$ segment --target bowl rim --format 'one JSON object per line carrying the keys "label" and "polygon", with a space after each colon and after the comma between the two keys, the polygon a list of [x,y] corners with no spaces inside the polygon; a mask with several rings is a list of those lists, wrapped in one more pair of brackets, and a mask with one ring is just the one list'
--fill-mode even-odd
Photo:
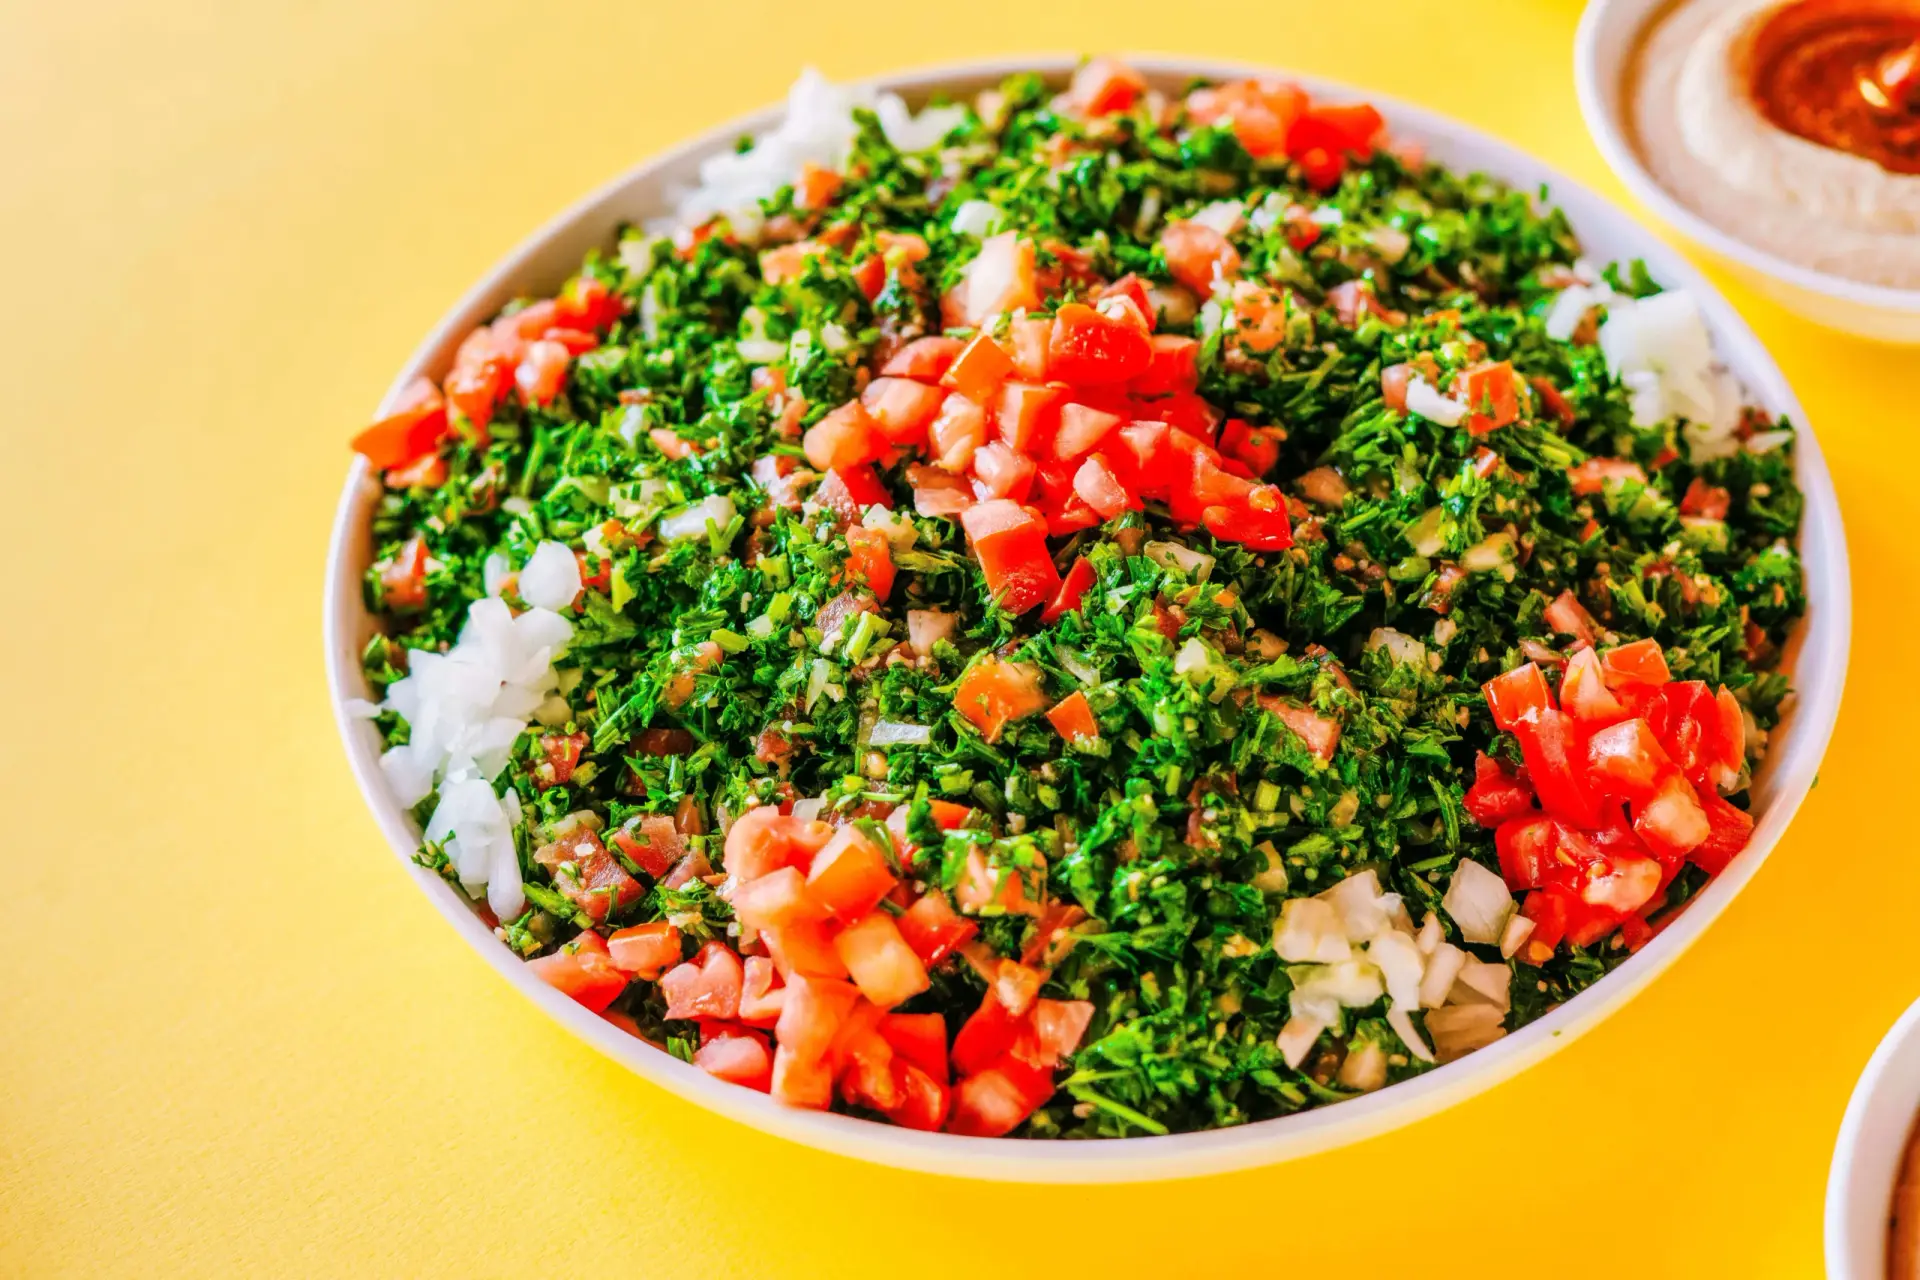
{"label": "bowl rim", "polygon": [[[1171,55],[1119,54],[1160,83],[1261,75],[1283,77],[1326,99],[1374,102],[1406,135],[1489,151],[1500,160],[1487,168],[1523,189],[1545,183],[1560,207],[1576,204],[1647,237],[1641,253],[1660,280],[1696,296],[1726,363],[1741,370],[1750,395],[1795,421],[1798,476],[1806,501],[1799,542],[1809,575],[1809,611],[1797,642],[1818,634],[1834,659],[1816,671],[1796,671],[1798,697],[1781,732],[1795,750],[1776,748],[1763,772],[1769,794],[1749,848],[1649,944],[1575,999],[1489,1046],[1408,1081],[1342,1103],[1228,1129],[1083,1142],[979,1138],[921,1133],[832,1113],[797,1110],[716,1079],[608,1023],[534,977],[493,935],[453,886],[412,862],[418,832],[387,790],[378,762],[378,734],[346,706],[369,692],[357,661],[365,615],[360,586],[367,513],[381,488],[364,459],[354,457],[333,522],[326,571],[323,625],[330,700],[355,779],[393,853],[436,908],[497,973],[556,1022],[638,1075],[719,1115],[824,1151],[927,1173],[1028,1183],[1106,1183],[1197,1176],[1274,1163],[1358,1141],[1453,1105],[1521,1071],[1613,1013],[1689,947],[1756,874],[1808,792],[1833,730],[1845,675],[1851,631],[1851,591],[1844,531],[1829,474],[1805,413],[1759,340],[1700,272],[1595,193],[1510,144],[1438,113],[1327,79],[1248,63]],[[459,337],[498,308],[508,286],[570,235],[600,218],[629,188],[769,126],[785,108],[780,102],[731,120],[635,165],[550,220],[497,263],[457,301],[408,359],[381,403],[387,412],[408,382],[451,352]],[[849,83],[916,96],[1030,70],[1058,81],[1080,61],[1077,55],[1037,53],[905,69]],[[1815,540],[1821,556],[1817,567],[1805,555]]]}
{"label": "bowl rim", "polygon": [[1879,1042],[1857,1081],[1842,1120],[1831,1161],[1825,1199],[1824,1230],[1827,1273],[1834,1280],[1879,1280],[1886,1272],[1885,1252],[1888,1240],[1888,1212],[1899,1167],[1920,1110],[1920,1000],[1909,1006]]}
{"label": "bowl rim", "polygon": [[1895,312],[1920,314],[1920,290],[1868,283],[1806,267],[1747,243],[1685,205],[1650,173],[1627,138],[1621,112],[1610,109],[1598,47],[1605,32],[1630,23],[1636,42],[1656,14],[1673,7],[1671,0],[1651,0],[1647,12],[1634,11],[1633,0],[1587,0],[1574,39],[1574,80],[1579,109],[1593,141],[1609,167],[1634,197],[1663,219],[1720,256],[1795,287],[1845,303],[1869,306]]}

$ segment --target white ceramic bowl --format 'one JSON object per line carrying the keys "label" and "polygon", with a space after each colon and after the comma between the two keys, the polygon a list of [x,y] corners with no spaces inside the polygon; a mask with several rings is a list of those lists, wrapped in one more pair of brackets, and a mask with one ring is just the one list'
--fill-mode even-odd
{"label": "white ceramic bowl", "polygon": [[1856,1085],[1842,1123],[1829,1175],[1825,1214],[1825,1250],[1829,1280],[1882,1280],[1887,1275],[1886,1252],[1892,1192],[1909,1134],[1920,1111],[1920,1001],[1906,1011],[1879,1044]]}
{"label": "white ceramic bowl", "polygon": [[[328,673],[336,716],[356,778],[392,850],[451,925],[508,981],[565,1027],[653,1083],[753,1127],[858,1158],[931,1172],[1032,1182],[1107,1182],[1194,1175],[1274,1162],[1358,1140],[1454,1104],[1536,1062],[1619,1007],[1692,944],[1758,870],[1808,791],[1827,743],[1840,700],[1850,633],[1849,579],[1842,523],[1818,443],[1803,430],[1797,453],[1798,477],[1807,497],[1802,549],[1808,574],[1809,610],[1796,644],[1798,698],[1755,785],[1757,823],[1750,847],[1658,938],[1577,999],[1481,1051],[1412,1080],[1341,1104],[1233,1129],[1099,1142],[1020,1141],[926,1134],[831,1114],[789,1109],[758,1093],[727,1085],[614,1027],[539,981],[485,927],[453,887],[410,862],[421,833],[389,794],[377,763],[380,745],[372,724],[345,715],[345,700],[369,695],[357,657],[376,625],[363,606],[359,580],[370,558],[368,515],[378,493],[377,478],[356,459],[338,509],[327,570],[325,620]],[[1656,279],[1696,294],[1724,359],[1760,404],[1804,427],[1805,417],[1782,376],[1748,328],[1698,272],[1602,199],[1508,146],[1437,115],[1310,77],[1287,76],[1329,100],[1364,98],[1380,106],[1396,134],[1422,142],[1437,161],[1500,175],[1523,190],[1548,185],[1596,259],[1644,257]],[[692,181],[700,159],[778,120],[778,107],[732,122],[632,170],[550,222],[478,283],[428,336],[397,376],[382,413],[413,376],[443,374],[461,337],[515,296],[553,292],[591,248],[609,245],[617,226],[662,210],[666,190]],[[1018,70],[1040,69],[1064,81],[1074,60],[1055,56],[912,71],[874,81],[917,102],[936,90],[968,95]],[[1276,74],[1270,68],[1145,56],[1130,60],[1162,88],[1176,89],[1191,78]]]}
{"label": "white ceramic bowl", "polygon": [[1884,342],[1920,345],[1920,291],[1871,285],[1799,266],[1750,245],[1689,209],[1658,183],[1642,163],[1627,135],[1624,78],[1629,58],[1647,24],[1672,0],[1588,0],[1575,37],[1575,81],[1583,118],[1606,162],[1639,201],[1723,260],[1762,291],[1804,317],[1831,328]]}

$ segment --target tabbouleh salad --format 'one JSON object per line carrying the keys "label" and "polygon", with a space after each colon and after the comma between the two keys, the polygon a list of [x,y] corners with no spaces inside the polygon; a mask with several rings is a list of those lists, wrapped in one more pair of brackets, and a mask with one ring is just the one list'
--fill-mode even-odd
{"label": "tabbouleh salad", "polygon": [[1031,75],[913,114],[898,99],[802,79],[779,128],[713,161],[663,224],[628,229],[552,298],[520,301],[469,337],[439,384],[422,380],[354,445],[384,477],[365,596],[387,627],[364,651],[388,783],[425,829],[417,860],[463,889],[500,939],[551,985],[667,1053],[787,1103],[962,1134],[1109,1138],[1242,1124],[1341,1100],[1417,1075],[1489,1043],[1582,991],[1656,933],[1748,840],[1747,783],[1789,689],[1778,659],[1803,606],[1792,428],[1741,402],[1688,295],[1662,291],[1638,265],[1595,271],[1545,198],[1427,162],[1368,106],[1316,104],[1291,84],[1248,80],[1162,94],[1117,61],[1093,59],[1060,92]]}

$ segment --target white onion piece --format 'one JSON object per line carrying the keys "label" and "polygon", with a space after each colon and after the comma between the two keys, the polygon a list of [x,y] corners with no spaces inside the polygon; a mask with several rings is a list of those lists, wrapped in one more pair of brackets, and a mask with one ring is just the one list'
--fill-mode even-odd
{"label": "white onion piece", "polygon": [[721,495],[711,495],[698,502],[662,517],[657,526],[658,535],[666,542],[675,542],[707,537],[709,521],[715,527],[723,530],[734,520],[736,509],[731,499]]}
{"label": "white onion piece", "polygon": [[1446,397],[1421,377],[1416,376],[1409,380],[1406,391],[1406,407],[1412,413],[1446,427],[1458,426],[1467,416],[1470,409],[1466,404]]}
{"label": "white onion piece", "polygon": [[1512,959],[1535,929],[1535,921],[1517,913],[1508,919],[1500,941],[1500,949],[1504,958]]}
{"label": "white onion piece", "polygon": [[1401,1005],[1395,1005],[1389,1009],[1387,1020],[1391,1028],[1398,1034],[1413,1056],[1424,1062],[1434,1061],[1434,1054],[1420,1034],[1412,1021],[1411,1010]]}
{"label": "white onion piece", "polygon": [[1469,859],[1463,859],[1455,871],[1441,904],[1460,929],[1462,935],[1468,942],[1491,945],[1499,941],[1507,920],[1514,910],[1514,898],[1500,875]]}
{"label": "white onion piece", "polygon": [[1237,200],[1223,200],[1210,203],[1188,217],[1186,221],[1206,227],[1223,236],[1231,236],[1241,225],[1245,212],[1244,202]]}
{"label": "white onion piece", "polygon": [[825,797],[808,797],[794,801],[791,813],[794,818],[801,821],[811,821],[819,818],[825,804]]}
{"label": "white onion piece", "polygon": [[1313,1018],[1294,1015],[1285,1025],[1277,1037],[1276,1044],[1290,1068],[1297,1069],[1327,1025]]}
{"label": "white onion piece", "polygon": [[868,739],[869,745],[876,747],[896,745],[926,746],[931,744],[932,729],[925,725],[880,720],[875,723]]}
{"label": "white onion piece", "polygon": [[1442,530],[1444,508],[1436,506],[1426,511],[1403,530],[1403,537],[1419,556],[1431,557],[1439,553],[1445,546],[1445,540]]}
{"label": "white onion piece", "polygon": [[1463,950],[1449,943],[1442,942],[1434,950],[1428,961],[1419,991],[1419,1005],[1432,1010],[1445,1004],[1469,956]]}
{"label": "white onion piece", "polygon": [[1281,919],[1276,923],[1273,944],[1276,954],[1283,960],[1293,963],[1331,964],[1351,959],[1351,948],[1338,911],[1332,903],[1320,898],[1295,898],[1283,904]]}
{"label": "white onion piece", "polygon": [[1425,1020],[1437,1060],[1443,1064],[1496,1041],[1505,1035],[1504,1015],[1492,1005],[1478,1004],[1445,1007],[1427,1012]]}
{"label": "white onion piece", "polygon": [[1370,1092],[1378,1089],[1386,1084],[1388,1063],[1384,1049],[1377,1042],[1367,1041],[1350,1050],[1336,1077],[1336,1082],[1346,1088],[1361,1092]]}
{"label": "white onion piece", "polygon": [[952,636],[957,627],[958,621],[957,615],[941,610],[909,610],[907,615],[909,644],[917,655],[930,656],[935,644]]}
{"label": "white onion piece", "polygon": [[1510,1007],[1511,971],[1505,963],[1495,964],[1469,958],[1463,966],[1454,986],[1449,994],[1449,1002],[1455,1004],[1486,1003],[1506,1012]]}
{"label": "white onion piece", "polygon": [[1412,1009],[1420,1006],[1420,995],[1425,966],[1424,961],[1413,939],[1397,931],[1388,930],[1374,937],[1368,945],[1367,957],[1380,972],[1389,997],[1395,1006]]}
{"label": "white onion piece", "polygon": [[982,240],[996,233],[1004,226],[1006,219],[1004,212],[995,205],[985,200],[974,199],[963,202],[951,219],[950,226],[955,233],[974,237]]}
{"label": "white onion piece", "polygon": [[1214,557],[1194,550],[1178,543],[1159,541],[1147,541],[1141,550],[1147,558],[1164,567],[1179,569],[1196,582],[1205,582],[1214,563]]}
{"label": "white onion piece", "polygon": [[1319,895],[1319,899],[1332,907],[1338,915],[1346,938],[1351,942],[1363,942],[1390,927],[1389,905],[1398,906],[1398,895],[1382,893],[1376,872],[1370,868],[1347,877]]}
{"label": "white onion piece", "polygon": [[556,610],[570,607],[582,588],[579,564],[574,552],[560,542],[542,541],[518,575],[518,590],[521,598],[534,607]]}
{"label": "white onion piece", "polygon": [[1423,642],[1396,630],[1388,628],[1375,628],[1370,634],[1365,646],[1368,652],[1384,648],[1395,662],[1405,665],[1426,666],[1427,651]]}

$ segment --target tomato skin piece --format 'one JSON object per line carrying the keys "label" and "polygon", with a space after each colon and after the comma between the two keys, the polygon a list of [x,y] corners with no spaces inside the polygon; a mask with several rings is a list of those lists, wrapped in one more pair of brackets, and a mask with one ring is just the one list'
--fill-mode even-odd
{"label": "tomato skin piece", "polygon": [[983,331],[966,345],[940,380],[942,386],[984,405],[1005,381],[1016,373],[1013,361],[997,342]]}
{"label": "tomato skin piece", "polygon": [[1688,858],[1710,875],[1718,875],[1749,842],[1754,825],[1751,815],[1731,804],[1710,787],[1696,787],[1696,797],[1708,822],[1709,832],[1708,837],[1689,852]]}
{"label": "tomato skin piece", "polygon": [[806,879],[808,897],[828,913],[843,921],[856,919],[872,910],[899,882],[878,845],[855,825],[840,827],[832,839],[814,858]]}
{"label": "tomato skin piece", "polygon": [[883,376],[912,378],[924,382],[940,382],[966,345],[961,339],[947,336],[930,336],[915,339],[904,346],[890,358],[880,371]]}
{"label": "tomato skin piece", "polygon": [[995,658],[986,658],[971,665],[959,680],[954,695],[955,708],[979,729],[989,743],[997,741],[1006,725],[1042,710],[1047,701],[1041,690],[1041,674],[1038,668],[1022,663],[1014,663]]}
{"label": "tomato skin piece", "polygon": [[1045,524],[1013,502],[1001,498],[980,502],[960,515],[986,577],[987,586],[1003,610],[1017,616],[1055,597],[1061,582],[1047,549]]}
{"label": "tomato skin piece", "polygon": [[1463,804],[1470,815],[1483,827],[1494,828],[1509,820],[1530,814],[1533,810],[1534,793],[1527,784],[1484,753],[1477,753],[1475,764],[1476,778],[1463,797]]}
{"label": "tomato skin piece", "polygon": [[1129,387],[1132,392],[1142,395],[1160,395],[1193,391],[1199,382],[1197,364],[1200,345],[1195,338],[1170,334],[1155,334],[1151,339],[1150,357],[1147,367],[1133,379]]}
{"label": "tomato skin piece", "polygon": [[884,533],[877,530],[856,527],[847,531],[849,550],[847,565],[848,577],[853,582],[864,583],[877,599],[884,601],[888,598],[896,576],[890,545]]}
{"label": "tomato skin piece", "polygon": [[836,408],[807,430],[803,438],[803,449],[810,464],[819,471],[844,471],[877,460],[885,450],[886,439],[863,404],[856,399]]}
{"label": "tomato skin piece", "polygon": [[985,1069],[1002,1058],[1011,1047],[1022,1025],[1022,1019],[1014,1014],[989,989],[978,1008],[955,1036],[950,1055],[953,1067],[963,1075],[970,1075]]}
{"label": "tomato skin piece", "polygon": [[1598,827],[1602,817],[1599,799],[1593,792],[1586,778],[1586,753],[1575,722],[1563,712],[1549,708],[1539,712],[1534,720],[1518,722],[1513,730],[1520,743],[1530,781],[1545,811],[1561,820],[1583,828]]}
{"label": "tomato skin piece", "polygon": [[1065,388],[1010,380],[1001,386],[992,408],[992,418],[998,438],[1017,452],[1032,455],[1041,453],[1041,442],[1050,435],[1058,419],[1058,408],[1067,394]]}
{"label": "tomato skin piece", "polygon": [[1063,580],[1059,590],[1040,615],[1042,625],[1049,625],[1069,613],[1079,611],[1086,591],[1095,583],[1096,575],[1090,560],[1084,555],[1077,557]]}
{"label": "tomato skin piece", "polygon": [[978,930],[977,924],[954,911],[943,892],[933,888],[912,904],[895,922],[903,937],[925,965],[930,968],[971,940]]}
{"label": "tomato skin piece", "polygon": [[1070,742],[1099,737],[1099,725],[1083,692],[1076,691],[1047,711],[1047,718],[1062,738]]}
{"label": "tomato skin piece", "polygon": [[1152,362],[1152,346],[1147,333],[1135,325],[1108,316],[1082,303],[1066,303],[1056,310],[1048,351],[1047,377],[1077,385],[1122,384],[1147,371]]}
{"label": "tomato skin piece", "polygon": [[944,397],[940,389],[912,379],[882,376],[873,380],[861,394],[860,401],[874,427],[889,444],[917,445],[925,441],[929,427],[938,414]]}
{"label": "tomato skin piece", "polygon": [[1544,712],[1553,709],[1553,702],[1544,677],[1536,663],[1528,662],[1489,681],[1483,687],[1495,723],[1500,729],[1513,732],[1522,724],[1534,721]]}

